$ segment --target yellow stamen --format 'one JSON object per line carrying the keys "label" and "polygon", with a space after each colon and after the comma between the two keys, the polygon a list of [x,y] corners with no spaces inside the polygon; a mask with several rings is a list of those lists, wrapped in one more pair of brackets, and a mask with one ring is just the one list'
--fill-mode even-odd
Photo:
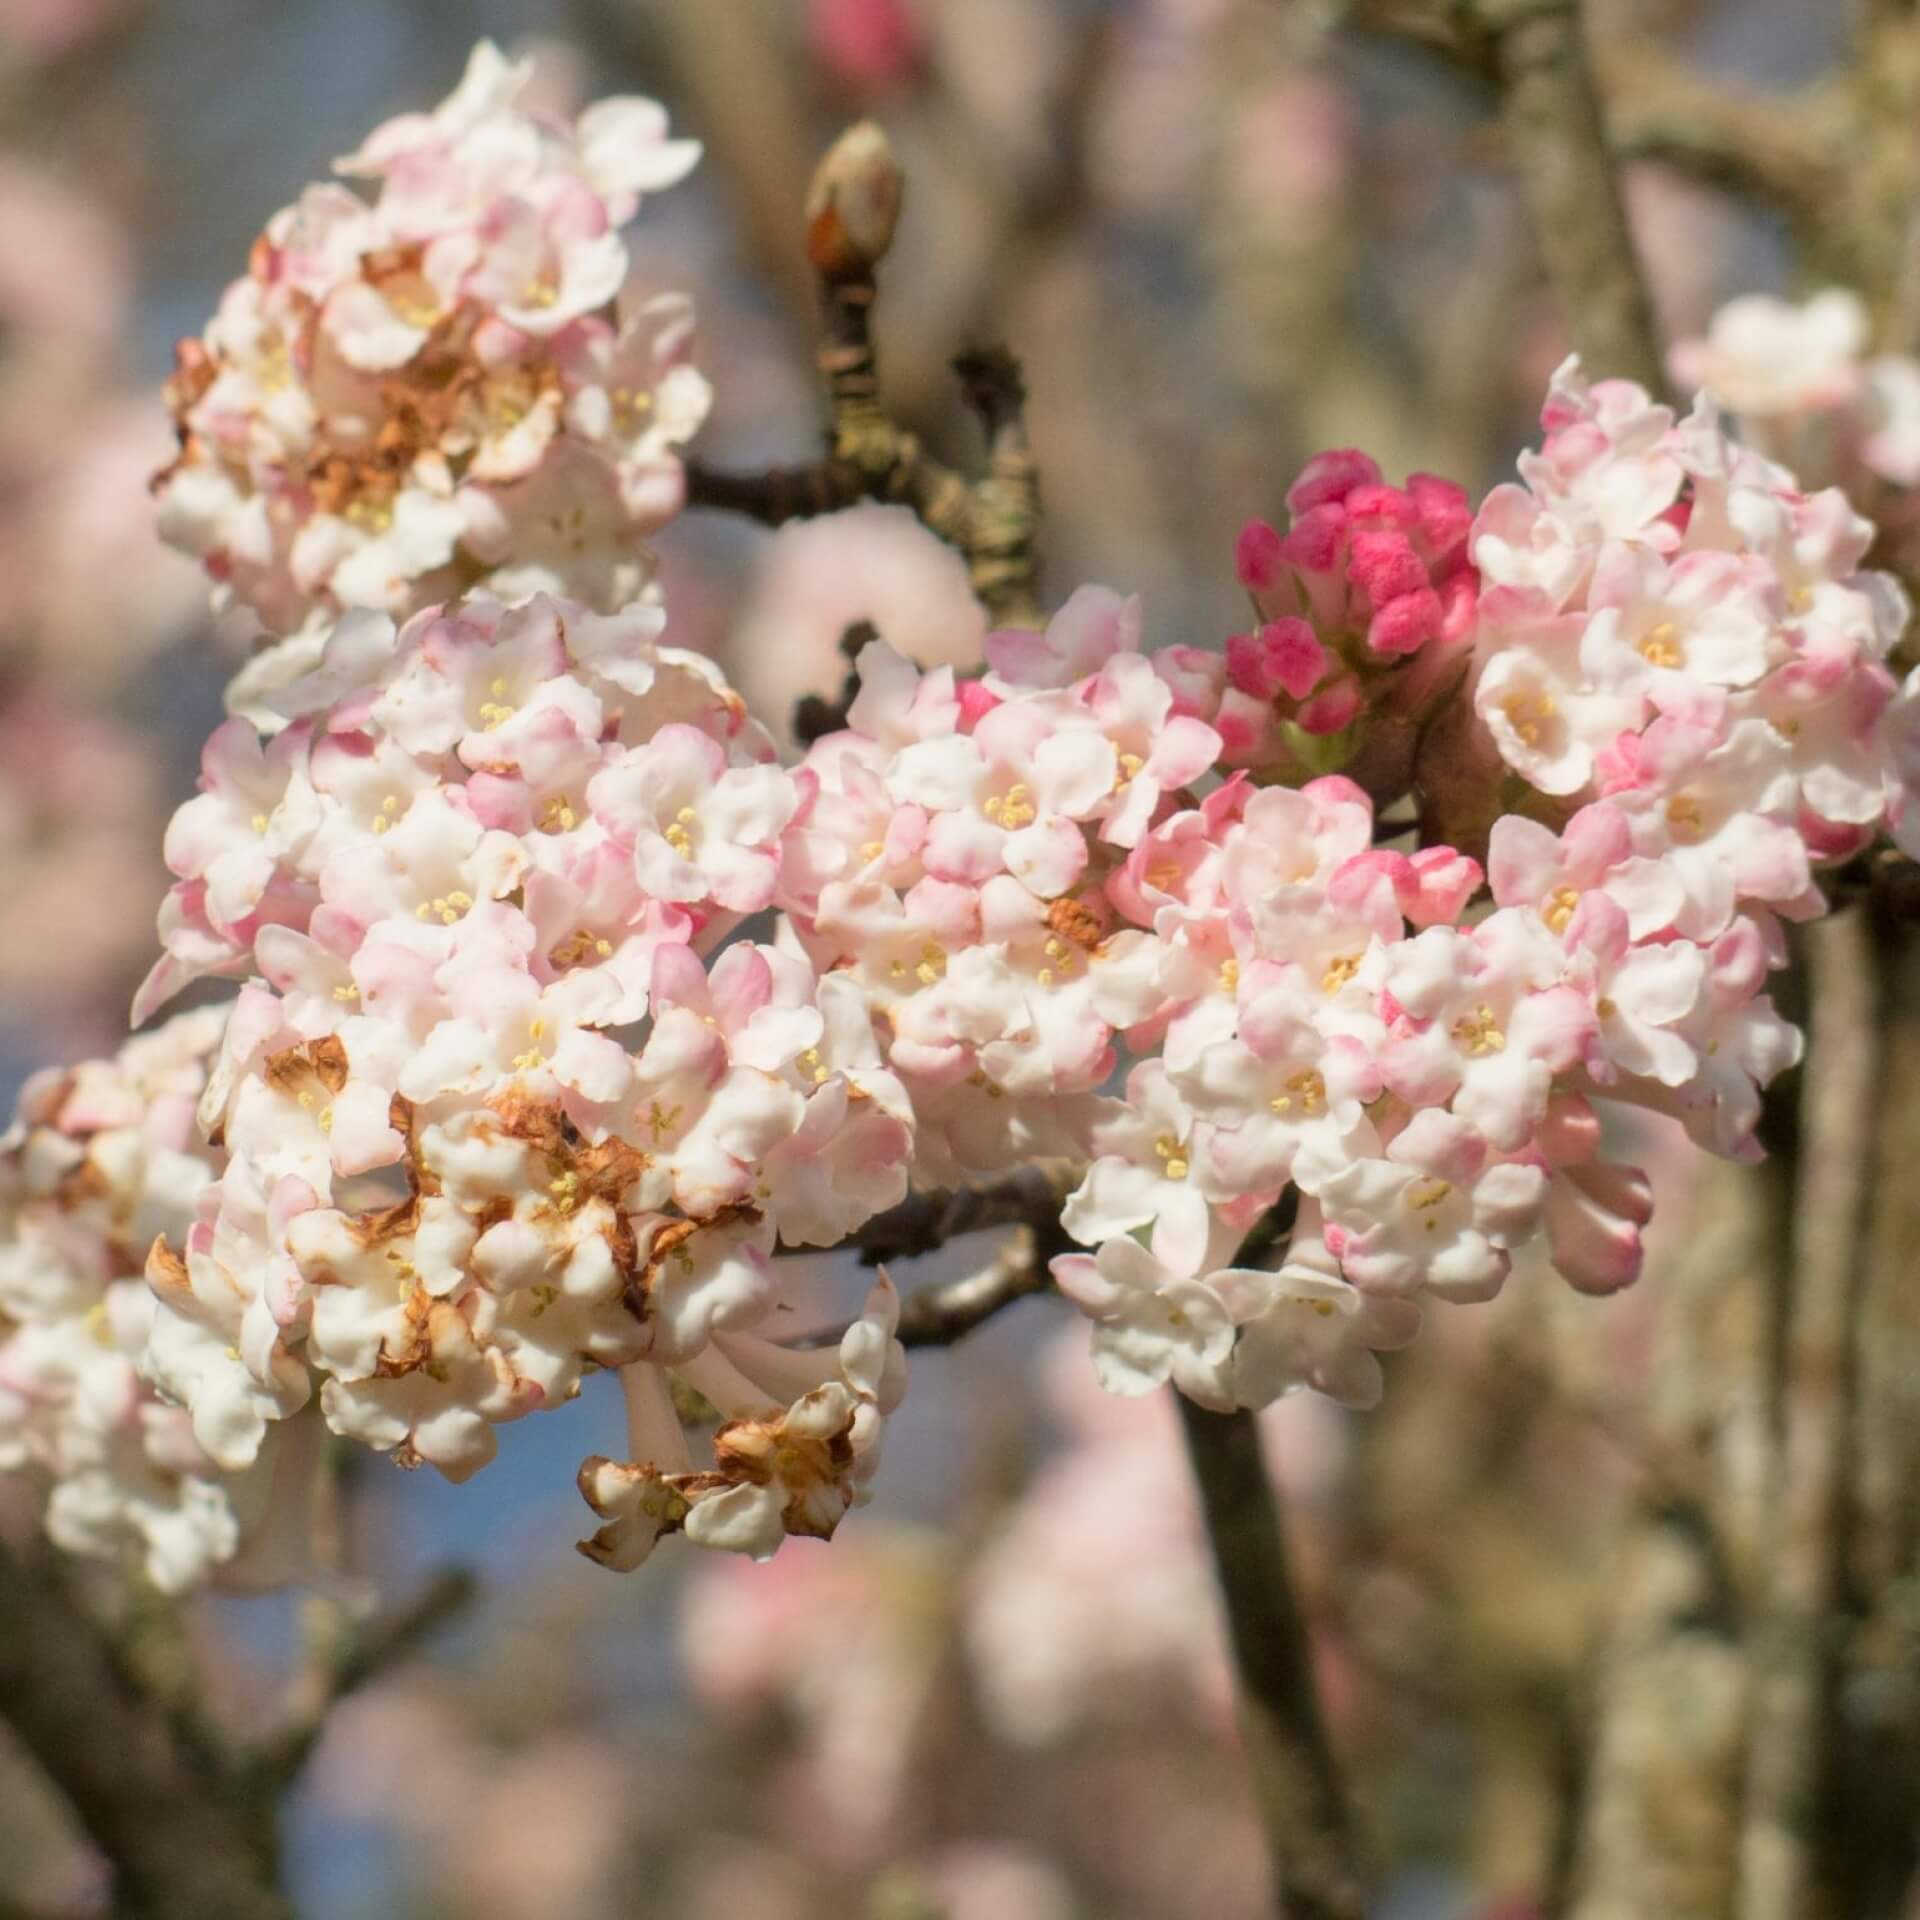
{"label": "yellow stamen", "polygon": [[1355,976],[1361,964],[1362,956],[1357,953],[1333,957],[1323,972],[1321,984],[1324,993],[1331,994],[1340,990]]}
{"label": "yellow stamen", "polygon": [[1455,1021],[1450,1031],[1455,1041],[1475,1057],[1504,1050],[1507,1038],[1498,1025],[1491,1009],[1482,1003],[1473,1012]]}
{"label": "yellow stamen", "polygon": [[1533,693],[1516,693],[1508,696],[1500,705],[1518,739],[1528,746],[1537,745],[1547,725],[1557,714],[1557,704],[1549,693],[1541,691]]}
{"label": "yellow stamen", "polygon": [[1577,909],[1580,897],[1578,890],[1564,885],[1555,889],[1541,907],[1541,919],[1556,933],[1564,933]]}
{"label": "yellow stamen", "polygon": [[1672,621],[1663,621],[1648,632],[1638,644],[1637,650],[1650,665],[1662,669],[1676,669],[1684,663],[1684,652],[1680,643],[1679,628]]}

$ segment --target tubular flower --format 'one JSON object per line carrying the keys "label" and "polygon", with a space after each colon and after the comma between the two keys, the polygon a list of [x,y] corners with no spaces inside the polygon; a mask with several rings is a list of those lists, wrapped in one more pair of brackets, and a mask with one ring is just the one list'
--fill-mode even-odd
{"label": "tubular flower", "polygon": [[310,660],[326,622],[345,608],[370,607],[400,618],[482,581],[511,596],[562,590],[611,612],[645,587],[649,564],[638,538],[676,512],[684,490],[676,451],[705,419],[710,390],[692,363],[693,309],[678,293],[625,303],[629,256],[620,234],[646,195],[675,184],[699,158],[696,144],[669,138],[662,109],[638,97],[600,101],[567,127],[518,104],[531,70],[483,42],[457,91],[435,111],[391,120],[336,169],[371,190],[317,184],[270,222],[202,337],[182,342],[169,396],[180,438],[179,456],[156,480],[163,536],[203,562],[222,603],[243,606],[276,638],[308,630],[244,676],[242,703]]}
{"label": "tubular flower", "polygon": [[[875,1318],[842,1342],[842,1366],[773,1344],[789,1313],[769,1257],[775,1244],[831,1244],[904,1195],[912,1110],[846,980],[821,981],[794,939],[724,944],[768,898],[810,785],[775,765],[768,740],[706,661],[654,644],[659,615],[644,607],[613,618],[542,596],[512,607],[478,596],[408,621],[361,613],[338,623],[309,671],[273,697],[285,727],[261,753],[245,721],[226,722],[173,836],[183,874],[161,922],[170,947],[141,994],[142,1015],[200,970],[246,975],[199,1111],[227,1166],[156,1248],[150,1366],[216,1460],[238,1470],[309,1396],[334,1431],[460,1480],[492,1458],[499,1424],[570,1399],[591,1370],[679,1376],[731,1415],[686,1530],[697,1540],[764,1553],[788,1530],[825,1534],[872,1469],[880,1419],[898,1397],[899,1373]],[[212,871],[238,876],[216,902]]]}
{"label": "tubular flower", "polygon": [[196,1142],[192,1115],[224,1022],[218,1009],[187,1014],[127,1044],[116,1057],[38,1075],[23,1089],[12,1126],[0,1139],[0,1468],[31,1471],[45,1487],[44,1522],[49,1536],[68,1552],[135,1561],[161,1591],[179,1593],[220,1572],[261,1574],[271,1548],[262,1520],[269,1493],[288,1510],[301,1506],[300,1473],[312,1464],[311,1450],[291,1433],[243,1473],[229,1476],[197,1441],[192,1419],[142,1378],[141,1362],[157,1306],[141,1275],[150,1242],[183,1231],[219,1170],[221,1156]]}

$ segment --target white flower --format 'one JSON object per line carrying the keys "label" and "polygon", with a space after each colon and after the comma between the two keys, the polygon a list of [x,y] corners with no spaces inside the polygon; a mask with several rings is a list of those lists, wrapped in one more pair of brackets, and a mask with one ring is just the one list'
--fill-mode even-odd
{"label": "white flower", "polygon": [[1234,1325],[1228,1309],[1207,1279],[1170,1270],[1137,1241],[1124,1235],[1104,1241],[1096,1256],[1073,1254],[1055,1257],[1051,1270],[1062,1291],[1095,1322],[1091,1346],[1096,1374],[1107,1391],[1136,1396],[1170,1381],[1199,1403],[1223,1409],[1232,1405],[1227,1363],[1234,1347]]}

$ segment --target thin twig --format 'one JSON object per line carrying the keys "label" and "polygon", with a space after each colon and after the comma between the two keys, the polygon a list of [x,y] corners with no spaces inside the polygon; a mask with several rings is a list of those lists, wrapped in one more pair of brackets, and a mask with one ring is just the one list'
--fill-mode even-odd
{"label": "thin twig", "polygon": [[304,1673],[282,1726],[249,1758],[248,1769],[258,1783],[276,1792],[296,1779],[318,1743],[334,1705],[410,1657],[434,1633],[469,1608],[479,1588],[471,1570],[455,1566],[436,1571],[414,1597],[341,1632],[333,1646]]}
{"label": "thin twig", "polygon": [[102,1629],[74,1599],[48,1553],[38,1548],[15,1551],[0,1549],[0,1713],[65,1797],[115,1872],[115,1913],[146,1920],[290,1920],[291,1909],[273,1882],[270,1823],[262,1821],[235,1782],[209,1769],[179,1738],[162,1707],[135,1689]]}
{"label": "thin twig", "polygon": [[1037,534],[1041,510],[1037,468],[1026,420],[1026,389],[1019,361],[1005,346],[972,349],[958,356],[953,364],[967,403],[980,422],[985,436],[987,455],[986,475],[972,487],[969,556],[973,585],[985,603],[1007,624],[1038,626],[1043,618],[1034,592],[1038,569]]}
{"label": "thin twig", "polygon": [[1056,1219],[1050,1230],[1024,1225],[1004,1244],[987,1268],[959,1280],[920,1290],[903,1302],[897,1337],[906,1347],[950,1346],[1011,1305],[1051,1288],[1051,1258],[1073,1246]]}
{"label": "thin twig", "polygon": [[[902,1306],[897,1337],[908,1347],[951,1345],[1010,1305],[1051,1288],[1050,1261],[1074,1245],[1060,1224],[1061,1209],[1078,1174],[1065,1167],[1037,1162],[989,1186],[916,1194],[874,1219],[847,1243],[867,1266],[920,1257],[966,1235],[1010,1226],[1016,1229],[987,1265],[956,1280],[926,1287],[907,1297]],[[841,1327],[822,1338],[838,1338]]]}
{"label": "thin twig", "polygon": [[1278,1507],[1251,1413],[1215,1414],[1176,1394],[1218,1576],[1238,1679],[1240,1716],[1256,1799],[1274,1869],[1280,1911],[1290,1920],[1363,1920],[1367,1900],[1356,1830],[1317,1696],[1308,1629],[1293,1588]]}
{"label": "thin twig", "polygon": [[823,324],[817,366],[829,418],[826,453],[814,462],[748,473],[726,472],[693,460],[687,467],[687,504],[743,514],[771,526],[869,501],[903,505],[966,558],[974,590],[1002,624],[1038,625],[1038,481],[1024,416],[1025,393],[1018,363],[1005,347],[969,351],[954,364],[966,398],[986,433],[985,471],[975,480],[937,460],[884,406],[872,323],[879,267],[890,246],[902,188],[901,172],[882,131],[863,122],[845,133],[817,168],[808,201],[807,252],[815,277]]}
{"label": "thin twig", "polygon": [[[1031,1226],[1040,1231],[1057,1224],[1063,1203],[1080,1176],[1068,1163],[1035,1162],[989,1184],[943,1191],[919,1191],[870,1220],[844,1246],[857,1249],[865,1266],[920,1257],[961,1236],[1002,1226]],[[818,1249],[782,1247],[782,1253],[813,1253]]]}

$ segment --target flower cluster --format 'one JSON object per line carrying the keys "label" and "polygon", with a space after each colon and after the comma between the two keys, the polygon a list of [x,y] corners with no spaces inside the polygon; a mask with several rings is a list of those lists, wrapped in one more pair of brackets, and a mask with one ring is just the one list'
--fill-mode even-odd
{"label": "flower cluster", "polygon": [[[178,881],[162,916],[168,949],[143,992],[140,1013],[201,971],[246,974],[200,1114],[229,1159],[184,1240],[155,1250],[149,1276],[160,1298],[147,1363],[216,1461],[239,1468],[314,1390],[333,1430],[462,1479],[493,1456],[496,1424],[571,1397],[588,1368],[627,1369],[634,1461],[588,1463],[587,1493],[610,1523],[589,1549],[609,1564],[634,1565],[663,1530],[762,1554],[790,1530],[827,1534],[872,1471],[881,1423],[903,1384],[886,1284],[838,1348],[791,1350],[768,1339],[782,1309],[772,1245],[831,1245],[903,1194],[912,1116],[851,980],[820,980],[792,938],[720,945],[774,898],[786,834],[807,793],[707,661],[653,644],[662,616],[645,605],[611,617],[541,596],[512,608],[479,595],[396,625],[368,611],[339,622],[310,671],[273,697],[284,728],[263,745],[247,721],[229,720],[208,743],[201,792],[176,815],[166,849]],[[711,1469],[694,1472],[661,1368],[669,1367],[725,1416]]]}
{"label": "flower cluster", "polygon": [[1730,439],[1706,397],[1684,421],[1627,382],[1586,383],[1571,362],[1556,379],[1544,411],[1545,445],[1522,460],[1523,485],[1496,489],[1475,521],[1474,550],[1484,581],[1476,707],[1505,763],[1537,790],[1563,803],[1598,799],[1623,818],[1636,856],[1654,861],[1682,890],[1668,922],[1691,939],[1720,939],[1744,909],[1803,918],[1824,910],[1809,864],[1859,852],[1882,826],[1911,833],[1906,796],[1913,760],[1915,693],[1901,690],[1887,663],[1911,616],[1907,598],[1891,576],[1862,569],[1875,530],[1837,489],[1803,494],[1789,472]]}
{"label": "flower cluster", "polygon": [[187,1014],[127,1044],[116,1057],[37,1075],[22,1092],[13,1125],[0,1139],[0,1469],[34,1469],[46,1485],[45,1527],[58,1546],[75,1553],[137,1560],[157,1588],[173,1593],[198,1583],[260,1538],[258,1527],[276,1464],[287,1465],[275,1497],[297,1507],[289,1449],[281,1447],[239,1478],[226,1476],[196,1442],[187,1413],[159,1399],[138,1369],[157,1306],[141,1276],[148,1246],[158,1236],[182,1232],[221,1159],[196,1141],[193,1113],[224,1023],[220,1011]]}
{"label": "flower cluster", "polygon": [[[1088,1163],[1063,1219],[1088,1252],[1056,1261],[1059,1285],[1095,1322],[1095,1364],[1110,1387],[1138,1393],[1169,1379],[1205,1404],[1258,1406],[1303,1383],[1356,1403],[1380,1391],[1374,1351],[1411,1337],[1415,1295],[1485,1299],[1535,1232],[1574,1285],[1607,1292],[1636,1276],[1651,1198],[1645,1176],[1601,1157],[1601,1099],[1672,1113],[1714,1152],[1752,1157],[1761,1086],[1798,1056],[1799,1039],[1762,990],[1783,952],[1777,917],[1822,911],[1811,868],[1906,822],[1910,721],[1883,662],[1907,615],[1891,581],[1858,571],[1871,532],[1836,495],[1802,497],[1782,471],[1729,443],[1705,409],[1683,424],[1630,388],[1586,389],[1569,370],[1549,400],[1547,445],[1471,524],[1482,581],[1456,573],[1467,534],[1435,491],[1430,550],[1364,523],[1389,515],[1370,466],[1344,454],[1317,461],[1295,505],[1346,557],[1311,572],[1294,537],[1243,541],[1269,588],[1328,595],[1270,643],[1275,657],[1337,628],[1344,675],[1371,633],[1475,657],[1474,705],[1493,744],[1561,829],[1515,811],[1493,825],[1486,866],[1444,845],[1405,854],[1378,847],[1369,795],[1340,775],[1280,786],[1221,772],[1236,686],[1197,670],[1190,649],[1142,652],[1135,605],[1083,589],[1043,635],[994,635],[982,680],[918,672],[878,642],[864,651],[848,730],[817,743],[805,766],[818,788],[791,834],[782,897],[821,972],[861,983],[918,1117],[916,1173],[933,1182],[980,1177],[1038,1153]],[[1229,1264],[1234,1246],[1292,1187],[1300,1198],[1292,1243],[1277,1273]],[[1379,584],[1398,566],[1376,535],[1408,560],[1404,595]],[[1487,878],[1493,904],[1462,919]]]}
{"label": "flower cluster", "polygon": [[[689,360],[693,316],[684,296],[664,294],[622,311],[630,258],[620,233],[647,194],[678,182],[698,159],[697,145],[668,138],[664,110],[645,98],[611,98],[589,107],[572,127],[540,119],[517,104],[531,71],[482,43],[457,90],[432,113],[403,115],[380,128],[337,171],[378,185],[371,201],[342,184],[316,185],[271,221],[202,339],[183,342],[170,392],[181,452],[156,482],[165,537],[203,561],[224,600],[246,606],[275,637],[310,628],[296,662],[307,664],[326,621],[344,608],[371,607],[402,617],[483,581],[507,597],[561,590],[611,612],[646,584],[641,535],[678,510],[684,488],[676,451],[704,420],[709,388]],[[284,661],[254,677],[285,677],[297,663]]]}
{"label": "flower cluster", "polygon": [[[1392,1179],[1401,1168],[1380,1158],[1411,1117],[1383,1106],[1383,1067],[1409,1018],[1390,1002],[1388,954],[1403,945],[1407,919],[1450,921],[1480,878],[1477,867],[1444,851],[1412,861],[1371,851],[1372,807],[1349,781],[1259,789],[1237,774],[1197,800],[1191,788],[1214,778],[1222,747],[1181,653],[1142,653],[1137,605],[1086,588],[1041,635],[994,635],[983,681],[919,672],[877,641],[864,650],[849,728],[816,744],[804,768],[817,790],[793,833],[782,885],[799,934],[827,978],[853,978],[871,1003],[917,1115],[916,1174],[932,1183],[979,1178],[1040,1154],[1091,1162],[1064,1215],[1069,1232],[1100,1251],[1056,1262],[1060,1284],[1098,1323],[1095,1356],[1108,1385],[1137,1393],[1169,1378],[1210,1404],[1261,1404],[1305,1382],[1362,1402],[1379,1391],[1372,1350],[1410,1338],[1417,1316],[1404,1298],[1458,1246],[1478,1259],[1477,1285],[1497,1285],[1507,1242],[1539,1207],[1540,1173],[1506,1167],[1464,1119],[1445,1116],[1407,1137],[1437,1163],[1404,1175],[1430,1199],[1388,1284],[1366,1293],[1304,1249],[1279,1275],[1227,1267],[1224,1257],[1291,1181],[1317,1196],[1365,1165]],[[1576,1019],[1546,995],[1543,1018],[1517,1029],[1514,1054],[1538,1050],[1540,1088],[1577,1054]],[[1121,1098],[1103,1095],[1124,1047],[1136,1060]],[[1418,1090],[1442,1107],[1452,1090],[1430,1073]],[[1525,1144],[1524,1119],[1502,1126],[1502,1151]]]}

